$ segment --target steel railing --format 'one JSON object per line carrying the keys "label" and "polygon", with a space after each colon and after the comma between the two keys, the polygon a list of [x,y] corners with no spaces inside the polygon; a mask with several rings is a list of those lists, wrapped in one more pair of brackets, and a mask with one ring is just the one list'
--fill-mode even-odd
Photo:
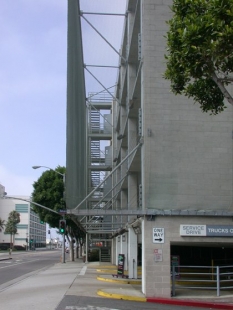
{"label": "steel railing", "polygon": [[177,290],[182,289],[191,289],[212,290],[216,290],[217,297],[221,295],[220,294],[221,290],[233,290],[233,265],[223,266],[189,266],[173,265],[171,269],[171,292],[172,296],[175,296]]}

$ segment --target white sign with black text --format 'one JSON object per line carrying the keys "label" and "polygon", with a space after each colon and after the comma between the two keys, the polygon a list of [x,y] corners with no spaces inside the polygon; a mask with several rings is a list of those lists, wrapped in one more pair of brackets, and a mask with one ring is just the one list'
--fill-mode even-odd
{"label": "white sign with black text", "polygon": [[164,228],[153,228],[153,243],[164,243]]}

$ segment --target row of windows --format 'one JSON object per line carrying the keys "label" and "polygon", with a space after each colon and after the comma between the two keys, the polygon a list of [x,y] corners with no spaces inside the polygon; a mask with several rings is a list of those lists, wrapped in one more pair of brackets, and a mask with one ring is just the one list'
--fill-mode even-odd
{"label": "row of windows", "polygon": [[44,242],[46,239],[44,235],[44,237],[40,236],[37,236],[31,235],[29,239],[33,239],[33,242],[42,242],[40,241]]}
{"label": "row of windows", "polygon": [[17,229],[28,229],[28,225],[26,224],[17,224]]}
{"label": "row of windows", "polygon": [[15,206],[15,210],[20,213],[28,213],[28,204],[16,204]]}
{"label": "row of windows", "polygon": [[38,235],[45,235],[46,233],[46,231],[44,230],[38,229],[31,227],[30,230],[30,232],[36,233]]}
{"label": "row of windows", "polygon": [[41,224],[37,223],[31,221],[30,224],[30,226],[41,230],[45,230],[45,224]]}
{"label": "row of windows", "polygon": [[45,236],[46,234],[46,232],[44,231],[39,230],[31,228],[30,229],[30,234],[36,235],[39,236]]}
{"label": "row of windows", "polygon": [[[30,220],[36,223],[40,223],[40,218],[39,220],[38,214],[37,216],[34,212],[30,214]],[[43,225],[45,225],[44,223]]]}

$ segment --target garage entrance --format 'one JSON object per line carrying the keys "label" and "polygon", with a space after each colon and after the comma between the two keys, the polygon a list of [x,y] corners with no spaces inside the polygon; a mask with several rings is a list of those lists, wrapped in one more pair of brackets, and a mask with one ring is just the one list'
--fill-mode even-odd
{"label": "garage entrance", "polygon": [[231,244],[210,244],[206,243],[198,244],[193,243],[188,245],[181,244],[171,245],[171,293],[174,297],[176,294],[188,289],[192,291],[201,290],[211,291],[215,292],[216,296],[227,292],[231,294],[233,289],[233,248]]}
{"label": "garage entrance", "polygon": [[222,265],[233,265],[233,244],[225,243],[217,244],[201,243],[192,243],[187,244],[182,243],[182,244],[171,245],[171,256],[175,256],[179,257],[179,264],[185,266],[185,265],[190,266],[201,266]]}

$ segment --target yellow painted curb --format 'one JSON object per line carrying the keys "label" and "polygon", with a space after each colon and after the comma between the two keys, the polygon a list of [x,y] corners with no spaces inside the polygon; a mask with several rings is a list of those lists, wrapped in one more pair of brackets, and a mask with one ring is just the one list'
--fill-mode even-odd
{"label": "yellow painted curb", "polygon": [[118,271],[115,269],[96,269],[97,272],[111,273],[115,273]]}
{"label": "yellow painted curb", "polygon": [[110,279],[99,276],[97,276],[97,280],[108,282],[116,283],[127,284],[132,284],[136,285],[137,284],[141,284],[141,280],[130,280],[132,279],[128,280],[128,279],[125,280],[121,279],[123,280],[119,279]]}
{"label": "yellow painted curb", "polygon": [[92,264],[94,265],[88,265],[88,268],[100,268],[105,270],[106,269],[116,269],[117,268],[116,265],[101,265],[95,264],[97,265]]}
{"label": "yellow painted curb", "polygon": [[126,300],[135,301],[146,302],[146,298],[144,297],[131,296],[127,295],[118,294],[108,293],[101,290],[98,290],[97,293],[97,295],[104,297],[117,299]]}
{"label": "yellow painted curb", "polygon": [[[115,273],[116,274],[117,273],[117,269],[113,270],[115,269],[109,269],[105,268],[107,269],[96,269],[97,272],[108,273]],[[127,275],[128,273],[128,271],[123,271],[125,272],[123,273]],[[140,271],[136,274],[141,275],[142,273]]]}

